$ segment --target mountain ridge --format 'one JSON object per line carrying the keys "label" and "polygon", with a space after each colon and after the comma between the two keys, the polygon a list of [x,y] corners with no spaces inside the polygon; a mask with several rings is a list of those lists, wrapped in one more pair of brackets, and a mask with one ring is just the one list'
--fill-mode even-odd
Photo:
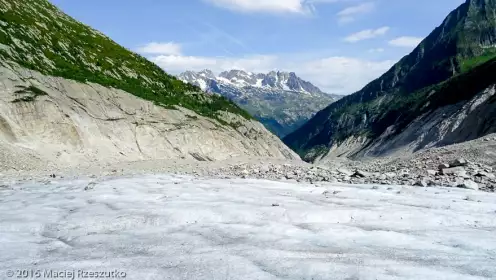
{"label": "mountain ridge", "polygon": [[310,94],[325,94],[321,89],[309,82],[304,80],[297,76],[295,72],[276,71],[274,70],[267,73],[256,73],[235,69],[223,71],[216,75],[210,69],[205,69],[197,72],[193,71],[186,71],[176,76],[183,81],[199,86],[203,90],[210,90],[205,84],[201,84],[197,79],[208,79],[227,84],[239,87],[246,87],[244,86],[270,89],[291,91]]}
{"label": "mountain ridge", "polygon": [[[395,134],[399,134],[408,123],[417,117],[414,113],[410,113],[409,118],[400,126],[396,125],[397,120],[404,118],[406,112],[410,112],[411,108],[421,108],[422,103],[429,102],[432,95],[428,88],[442,83],[458,75],[468,73],[478,66],[496,57],[496,17],[496,0],[468,0],[448,15],[441,25],[436,28],[409,54],[404,57],[382,76],[366,85],[363,89],[341,99],[321,111],[298,130],[284,138],[285,143],[298,152],[308,160],[314,160],[326,155],[330,150],[344,143],[348,140],[360,138],[362,142],[357,149],[361,151],[384,134],[391,134],[389,130],[393,130]],[[472,92],[470,97],[476,96],[476,92]],[[434,110],[439,108],[430,108]]]}

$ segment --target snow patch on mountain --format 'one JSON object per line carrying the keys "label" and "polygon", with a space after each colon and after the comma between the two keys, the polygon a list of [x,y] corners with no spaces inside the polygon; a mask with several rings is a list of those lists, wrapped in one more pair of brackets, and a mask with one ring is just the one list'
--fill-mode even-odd
{"label": "snow patch on mountain", "polygon": [[218,76],[215,76],[211,70],[207,69],[199,72],[186,71],[178,76],[179,79],[185,82],[199,86],[205,91],[213,92],[208,86],[213,81],[224,86],[233,86],[239,88],[250,87],[262,89],[290,91],[313,95],[317,94],[318,95],[325,94],[320,89],[309,82],[305,81],[300,78],[293,72],[288,72],[272,71],[266,74],[258,73],[246,72],[242,70],[233,70],[221,72]]}

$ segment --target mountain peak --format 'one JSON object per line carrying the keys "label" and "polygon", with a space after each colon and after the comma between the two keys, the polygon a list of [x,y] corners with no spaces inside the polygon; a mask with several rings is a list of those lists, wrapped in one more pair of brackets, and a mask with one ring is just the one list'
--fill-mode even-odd
{"label": "mountain peak", "polygon": [[203,77],[211,79],[214,79],[215,77],[214,73],[210,70],[206,69],[203,70],[198,73],[198,74]]}
{"label": "mountain peak", "polygon": [[213,74],[213,72],[212,71],[208,69],[205,69],[199,72],[200,73]]}
{"label": "mountain peak", "polygon": [[239,70],[234,69],[227,71],[225,71],[220,73],[219,76],[220,77],[228,78],[237,76],[238,77],[247,77],[252,75],[252,73],[247,72],[243,70]]}
{"label": "mountain peak", "polygon": [[308,94],[324,94],[320,89],[309,82],[298,77],[295,72],[286,72],[273,70],[266,74],[260,73],[254,73],[236,69],[221,72],[218,76],[215,76],[212,71],[207,69],[197,73],[191,71],[187,71],[179,75],[179,78],[184,81],[199,86],[205,90],[208,84],[212,84],[215,86],[219,83],[241,88],[246,87],[261,88],[286,91],[290,91]]}

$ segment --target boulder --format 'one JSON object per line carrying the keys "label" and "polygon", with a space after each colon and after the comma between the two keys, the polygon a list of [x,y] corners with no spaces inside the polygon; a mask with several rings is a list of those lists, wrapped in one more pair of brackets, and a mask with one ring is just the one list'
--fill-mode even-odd
{"label": "boulder", "polygon": [[453,168],[446,168],[441,170],[441,174],[444,175],[452,175],[458,177],[464,177],[462,178],[468,177],[468,176],[465,169],[462,167],[455,167]]}
{"label": "boulder", "polygon": [[427,174],[431,176],[435,176],[437,173],[437,171],[433,170],[427,170]]}
{"label": "boulder", "polygon": [[445,163],[441,164],[438,166],[439,171],[440,170],[446,169],[450,168],[450,165]]}
{"label": "boulder", "polygon": [[384,174],[385,175],[389,178],[393,178],[397,177],[397,174],[393,172],[389,172]]}
{"label": "boulder", "polygon": [[336,178],[332,177],[330,177],[330,179],[329,177],[327,181],[331,183],[337,183],[338,181]]}
{"label": "boulder", "polygon": [[347,176],[352,176],[354,173],[346,169],[343,169],[341,168],[337,170],[339,173]]}
{"label": "boulder", "polygon": [[371,177],[371,173],[366,172],[364,171],[358,170],[352,175],[355,177],[364,178]]}
{"label": "boulder", "polygon": [[84,189],[85,191],[92,190],[93,190],[96,185],[96,183],[94,182],[90,182]]}
{"label": "boulder", "polygon": [[291,173],[287,173],[285,176],[286,179],[290,180],[296,178],[296,176],[295,175]]}
{"label": "boulder", "polygon": [[457,185],[457,187],[462,188],[475,190],[479,190],[479,185],[475,182],[471,180],[466,180],[462,183]]}
{"label": "boulder", "polygon": [[474,176],[479,177],[483,177],[491,179],[495,179],[496,177],[494,174],[486,172],[479,172]]}
{"label": "boulder", "polygon": [[468,164],[467,160],[460,158],[461,159],[457,159],[449,163],[450,168],[451,167],[454,167],[467,166]]}
{"label": "boulder", "polygon": [[260,166],[260,170],[262,173],[266,173],[270,172],[270,167],[266,165],[265,165],[261,167]]}
{"label": "boulder", "polygon": [[426,178],[423,178],[423,179],[416,181],[417,182],[413,185],[416,186],[425,187],[429,186],[429,181],[431,181]]}

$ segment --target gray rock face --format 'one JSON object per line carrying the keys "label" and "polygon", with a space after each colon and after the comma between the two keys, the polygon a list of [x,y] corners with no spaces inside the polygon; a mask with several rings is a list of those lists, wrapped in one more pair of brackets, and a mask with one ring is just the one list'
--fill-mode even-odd
{"label": "gray rock face", "polygon": [[[339,143],[333,144],[327,153],[316,157],[311,153],[307,153],[307,157],[315,162],[320,162],[334,159],[343,154],[350,158],[357,159],[365,157],[378,157],[410,154],[416,151],[435,147],[444,146],[476,139],[486,133],[496,133],[496,102],[492,102],[496,96],[496,85],[492,85],[465,102],[461,102],[454,105],[439,108],[417,118],[401,132],[392,137],[393,131],[388,131],[373,141],[365,137],[351,137]],[[450,162],[444,162],[448,167]],[[480,131],[485,131],[481,135]]]}
{"label": "gray rock face", "polygon": [[[22,155],[33,159],[44,160],[64,165],[76,165],[82,162],[100,161],[111,162],[157,159],[175,159],[188,158],[205,161],[219,160],[235,157],[248,157],[255,156],[294,159],[299,157],[259,123],[252,120],[248,121],[241,116],[224,112],[219,114],[225,123],[221,124],[215,120],[203,117],[185,108],[167,109],[136,97],[121,90],[106,88],[97,84],[84,84],[65,79],[46,76],[23,68],[0,65],[0,149],[6,158],[16,158]],[[18,89],[30,86],[44,93],[25,100],[19,100]]]}

